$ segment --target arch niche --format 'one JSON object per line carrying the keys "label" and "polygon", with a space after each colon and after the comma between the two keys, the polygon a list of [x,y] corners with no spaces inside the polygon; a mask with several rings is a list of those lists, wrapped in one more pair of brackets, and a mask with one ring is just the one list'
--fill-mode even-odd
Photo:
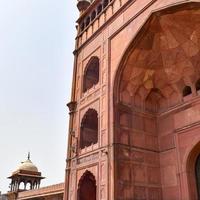
{"label": "arch niche", "polygon": [[78,185],[78,189],[77,200],[96,200],[96,182],[95,177],[90,171],[86,171],[81,178]]}
{"label": "arch niche", "polygon": [[93,56],[89,61],[87,64],[87,65],[84,72],[83,81],[83,92],[85,92],[90,89],[95,85],[98,84],[99,80],[99,58],[95,56]]}
{"label": "arch niche", "polygon": [[200,142],[198,142],[193,148],[190,153],[188,157],[187,162],[186,170],[188,181],[189,194],[191,199],[200,199]]}
{"label": "arch niche", "polygon": [[[158,145],[159,137],[162,133],[160,128],[157,124],[165,124],[165,119],[160,117],[160,114],[164,114],[168,112],[173,108],[183,103],[183,90],[185,86],[194,87],[197,79],[200,75],[200,43],[200,3],[187,3],[162,10],[152,14],[132,42],[125,52],[120,64],[115,78],[113,102],[114,104],[114,142],[117,144],[123,144],[131,146],[137,149],[145,149],[146,156],[150,153],[158,157],[160,145]],[[133,169],[134,163],[130,170],[120,159],[116,159],[116,164],[117,168],[121,174],[125,174],[129,169],[130,173],[136,174]],[[141,184],[141,180],[137,180],[137,175],[129,176],[124,181],[134,186],[137,182]],[[138,192],[138,194],[131,194],[138,198],[148,198],[144,192]],[[153,182],[162,191],[162,184],[159,178]],[[122,182],[125,176],[117,174],[115,178]],[[119,194],[116,193],[117,197],[121,195],[123,199],[123,188]],[[160,177],[159,170],[154,175],[154,177]],[[157,197],[161,199],[161,192],[158,191]],[[141,185],[144,189],[148,189],[148,185]],[[169,124],[164,126],[173,129]],[[130,194],[129,198],[134,198]],[[146,174],[147,177],[151,175]]]}
{"label": "arch niche", "polygon": [[91,146],[92,144],[96,144],[98,141],[98,114],[96,110],[92,109],[88,109],[88,110],[83,117],[82,121],[81,121],[80,138],[80,148],[83,149],[83,148]]}

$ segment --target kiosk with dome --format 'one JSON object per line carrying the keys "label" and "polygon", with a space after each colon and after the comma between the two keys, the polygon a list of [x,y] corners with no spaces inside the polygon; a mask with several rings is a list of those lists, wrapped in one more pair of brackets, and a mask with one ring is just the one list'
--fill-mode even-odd
{"label": "kiosk with dome", "polygon": [[39,172],[37,167],[34,165],[30,159],[30,153],[28,153],[28,157],[26,161],[22,162],[21,163],[18,168],[14,171],[10,177],[7,178],[11,179],[10,189],[10,193],[14,193],[16,194],[19,192],[27,190],[37,189],[40,187],[40,183],[43,178],[41,172]]}

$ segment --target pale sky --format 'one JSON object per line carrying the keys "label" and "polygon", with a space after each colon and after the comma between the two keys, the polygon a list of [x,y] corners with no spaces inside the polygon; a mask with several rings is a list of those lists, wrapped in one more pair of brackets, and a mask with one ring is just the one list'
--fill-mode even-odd
{"label": "pale sky", "polygon": [[65,105],[70,101],[73,61],[74,39],[76,34],[75,27],[75,21],[79,15],[76,6],[76,0],[0,0],[0,137],[0,191],[4,192],[8,191],[9,180],[6,179],[17,167],[21,161],[26,160],[28,151],[31,151],[31,160],[39,169],[46,178],[42,182],[42,186],[59,183],[64,181],[64,174],[67,140],[68,118],[68,110]]}

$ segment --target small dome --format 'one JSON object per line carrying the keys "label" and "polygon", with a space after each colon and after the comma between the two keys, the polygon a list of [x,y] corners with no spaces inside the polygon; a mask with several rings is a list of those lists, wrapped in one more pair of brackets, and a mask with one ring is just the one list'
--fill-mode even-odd
{"label": "small dome", "polygon": [[27,159],[29,160],[27,160],[23,162],[20,162],[22,163],[18,166],[17,170],[23,170],[35,172],[38,172],[38,168],[30,161],[32,160]]}
{"label": "small dome", "polygon": [[23,170],[34,172],[38,172],[38,168],[34,165],[30,159],[30,152],[28,155],[28,159],[26,161],[22,162],[21,163],[18,167],[16,171]]}

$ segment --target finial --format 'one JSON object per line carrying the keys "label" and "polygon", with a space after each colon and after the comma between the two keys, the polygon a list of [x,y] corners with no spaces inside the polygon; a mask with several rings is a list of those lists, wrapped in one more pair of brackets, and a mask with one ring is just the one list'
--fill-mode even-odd
{"label": "finial", "polygon": [[28,152],[28,160],[30,160],[30,152]]}

